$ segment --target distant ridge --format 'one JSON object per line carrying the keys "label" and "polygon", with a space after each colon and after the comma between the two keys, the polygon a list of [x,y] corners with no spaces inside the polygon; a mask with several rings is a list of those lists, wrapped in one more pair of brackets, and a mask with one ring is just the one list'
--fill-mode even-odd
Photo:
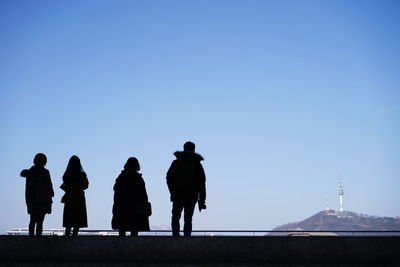
{"label": "distant ridge", "polygon": [[290,223],[279,226],[272,230],[288,231],[301,230],[308,231],[379,231],[400,231],[400,218],[371,216],[348,211],[339,212],[331,210],[321,211],[310,217],[300,222]]}

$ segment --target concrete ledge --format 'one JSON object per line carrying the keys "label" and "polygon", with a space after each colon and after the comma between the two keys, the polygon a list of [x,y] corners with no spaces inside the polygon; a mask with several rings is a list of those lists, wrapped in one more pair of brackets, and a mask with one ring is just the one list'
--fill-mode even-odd
{"label": "concrete ledge", "polygon": [[264,263],[287,264],[383,264],[400,264],[400,237],[330,237],[322,236],[300,237],[198,237],[180,238],[156,236],[152,237],[116,237],[94,236],[62,237],[55,236],[43,237],[0,236],[0,263],[14,266],[37,263],[56,264],[60,265],[70,263],[79,264],[88,263],[108,264],[139,263],[165,264],[190,263],[204,264],[217,263],[234,263],[238,265],[249,263],[260,264]]}

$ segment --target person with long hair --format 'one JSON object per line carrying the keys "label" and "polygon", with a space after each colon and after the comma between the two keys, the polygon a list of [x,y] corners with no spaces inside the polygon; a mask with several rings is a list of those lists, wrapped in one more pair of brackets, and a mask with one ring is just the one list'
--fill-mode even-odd
{"label": "person with long hair", "polygon": [[63,183],[60,188],[65,191],[65,193],[61,201],[64,205],[63,220],[63,227],[65,227],[65,236],[69,236],[71,234],[71,230],[73,227],[73,236],[77,236],[80,228],[87,227],[88,225],[87,220],[87,216],[85,196],[84,190],[88,188],[89,183],[87,177],[87,176],[82,167],[79,157],[74,155],[70,159],[68,165],[64,174],[62,178],[63,179]]}
{"label": "person with long hair", "polygon": [[114,188],[114,198],[112,224],[112,229],[119,229],[119,236],[125,236],[127,231],[131,231],[131,236],[137,236],[139,231],[148,231],[150,230],[148,217],[151,215],[151,207],[149,203],[144,181],[140,172],[139,174],[140,166],[138,161],[135,157],[130,157],[115,182]]}
{"label": "person with long hair", "polygon": [[26,178],[25,198],[27,207],[28,214],[30,214],[29,231],[29,235],[33,237],[35,230],[36,225],[36,235],[41,237],[43,229],[43,222],[46,214],[51,214],[52,198],[54,194],[53,188],[49,171],[44,167],[47,162],[47,157],[42,152],[35,155],[33,162],[35,164],[29,169],[25,169],[21,171],[20,176]]}

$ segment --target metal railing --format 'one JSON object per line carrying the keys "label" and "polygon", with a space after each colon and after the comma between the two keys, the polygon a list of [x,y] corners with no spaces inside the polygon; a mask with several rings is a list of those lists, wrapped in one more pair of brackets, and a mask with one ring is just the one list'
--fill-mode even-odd
{"label": "metal railing", "polygon": [[[265,236],[290,236],[294,237],[299,236],[400,236],[400,231],[388,231],[370,230],[366,231],[354,230],[333,231],[329,230],[309,230],[311,231],[303,230],[192,230],[192,236]],[[114,230],[81,229],[78,235],[93,236],[118,236],[118,231]],[[139,232],[139,236],[172,236],[172,230],[150,230],[152,231]],[[47,229],[43,231],[43,235],[50,236],[64,236],[64,229]],[[6,235],[28,235],[28,228],[18,228],[6,232]],[[183,235],[183,231],[181,231],[181,235]]]}

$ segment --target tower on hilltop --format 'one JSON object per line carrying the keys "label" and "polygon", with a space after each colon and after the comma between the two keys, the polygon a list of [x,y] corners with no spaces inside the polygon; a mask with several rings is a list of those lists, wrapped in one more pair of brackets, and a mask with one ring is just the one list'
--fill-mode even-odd
{"label": "tower on hilltop", "polygon": [[339,183],[339,190],[338,194],[339,192],[340,208],[340,212],[343,212],[344,211],[343,206],[343,198],[344,192],[342,184],[342,180],[340,176]]}
{"label": "tower on hilltop", "polygon": [[329,199],[327,194],[326,199],[326,205],[325,212],[328,213],[329,211]]}

